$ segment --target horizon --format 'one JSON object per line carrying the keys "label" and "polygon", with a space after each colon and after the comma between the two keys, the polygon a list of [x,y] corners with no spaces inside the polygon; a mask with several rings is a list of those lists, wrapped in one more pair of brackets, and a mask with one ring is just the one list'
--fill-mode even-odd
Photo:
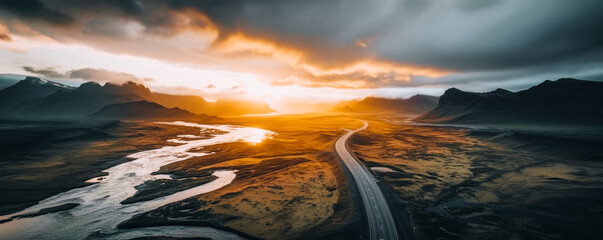
{"label": "horizon", "polygon": [[[311,113],[330,112],[333,110],[325,109],[317,109],[316,107],[322,104],[328,104],[329,108],[334,107],[339,104],[354,101],[360,101],[369,98],[373,98],[395,100],[406,100],[416,96],[434,97],[439,98],[443,93],[439,95],[433,95],[417,93],[406,97],[386,97],[371,95],[349,99],[343,99],[335,101],[320,102],[316,102],[312,104],[308,104],[301,110],[288,110],[280,111],[261,99],[249,99],[232,97],[228,97],[212,99],[208,99],[203,96],[193,93],[188,94],[184,93],[175,93],[167,91],[155,91],[143,83],[131,81],[121,82],[113,82],[109,81],[105,82],[89,81],[82,82],[76,81],[77,82],[51,79],[37,76],[28,75],[8,74],[0,73],[0,79],[7,76],[19,82],[24,80],[29,77],[37,78],[42,80],[49,81],[65,85],[71,87],[78,88],[85,83],[95,83],[104,86],[107,84],[112,84],[117,86],[121,86],[128,83],[131,83],[144,86],[154,93],[158,93],[181,96],[194,96],[203,98],[206,102],[211,103],[233,101],[236,103],[239,101],[249,101],[261,103],[266,103],[275,112],[256,114],[258,113],[244,114],[246,116],[256,116],[282,114],[302,114]],[[555,80],[547,79],[534,85],[525,87],[527,88],[512,91],[507,89],[501,88],[492,89],[481,92],[474,92],[468,91],[454,87],[449,88],[444,90],[456,89],[464,92],[477,93],[489,93],[500,89],[509,91],[513,93],[524,91],[548,81],[556,81],[564,79],[574,79],[572,78],[560,78]],[[0,90],[1,90],[12,85],[8,85],[6,86],[0,86]],[[593,80],[577,79],[573,80],[586,81],[591,81]]]}
{"label": "horizon", "polygon": [[[304,112],[303,105],[371,97],[406,98],[418,94],[438,96],[451,87],[477,92],[500,88],[515,91],[526,89],[547,79],[571,78],[603,81],[603,35],[598,32],[603,21],[595,9],[603,8],[601,1],[586,1],[569,6],[542,1],[509,1],[485,3],[467,0],[442,4],[388,1],[377,4],[358,1],[338,2],[261,2],[211,1],[202,3],[147,1],[97,2],[91,7],[85,3],[57,1],[30,1],[25,4],[14,1],[1,1],[0,6],[0,73],[30,75],[73,85],[89,81],[118,83],[128,81],[141,82],[156,92],[201,96],[211,101],[218,99],[254,99],[264,101],[280,112]],[[537,7],[539,12],[524,18],[522,24],[507,24],[519,15],[524,15]]]}

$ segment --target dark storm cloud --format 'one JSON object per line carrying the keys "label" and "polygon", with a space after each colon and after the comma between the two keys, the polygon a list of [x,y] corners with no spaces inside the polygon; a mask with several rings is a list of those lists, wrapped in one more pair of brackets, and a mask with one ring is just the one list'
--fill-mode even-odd
{"label": "dark storm cloud", "polygon": [[72,70],[66,73],[69,78],[88,80],[95,81],[121,82],[126,82],[130,81],[135,82],[148,82],[153,81],[153,79],[147,78],[140,78],[132,74],[121,72],[116,72],[103,69],[89,68],[84,68],[82,69]]}
{"label": "dark storm cloud", "polygon": [[[304,50],[303,60],[324,67],[335,67],[369,58],[443,68],[458,72],[454,75],[436,79],[408,76],[393,76],[389,73],[367,74],[353,72],[317,77],[305,76],[310,80],[320,84],[324,82],[362,79],[371,87],[394,86],[410,86],[423,84],[446,85],[499,81],[509,78],[517,79],[518,74],[526,74],[525,78],[535,79],[549,72],[572,75],[574,69],[595,74],[602,68],[597,65],[603,57],[603,13],[603,1],[595,0],[566,1],[562,0],[469,0],[447,1],[423,0],[394,0],[366,1],[362,0],[296,1],[268,0],[264,1],[222,0],[193,1],[185,0],[161,1],[68,1],[63,0],[19,1],[0,1],[0,8],[7,15],[0,18],[15,18],[24,22],[48,21],[55,25],[79,25],[83,34],[100,35],[119,39],[128,37],[123,21],[134,21],[144,26],[144,33],[168,37],[185,30],[215,27],[219,30],[218,43],[236,33],[267,40],[292,48]],[[406,77],[412,78],[412,82],[396,81]]]}
{"label": "dark storm cloud", "polygon": [[128,73],[120,72],[116,72],[103,69],[89,68],[77,69],[65,72],[64,73],[56,71],[54,68],[45,68],[39,69],[29,66],[22,66],[23,70],[46,78],[63,79],[76,79],[89,81],[102,82],[107,82],[122,83],[130,81],[135,82],[141,83],[153,81],[153,79],[147,78],[140,78],[134,75]]}
{"label": "dark storm cloud", "polygon": [[[202,4],[188,3],[206,13],[224,29],[232,30],[243,29],[251,34],[265,34],[264,32],[276,32],[282,41],[290,41],[297,45],[304,45],[296,40],[305,38],[288,38],[284,36],[295,36],[320,39],[329,46],[334,47],[352,44],[358,39],[368,36],[376,36],[376,40],[368,48],[380,56],[399,61],[432,66],[461,71],[469,71],[489,69],[502,69],[553,62],[573,57],[603,48],[603,13],[603,0],[584,0],[570,3],[566,1],[556,0],[525,1],[521,0],[494,1],[472,0],[450,1],[358,1],[341,1],[206,1]],[[176,1],[171,5],[186,6],[185,1]]]}
{"label": "dark storm cloud", "polygon": [[47,5],[42,2],[38,0],[4,0],[0,2],[0,9],[4,10],[3,14],[13,14],[17,17],[26,19],[37,20],[41,22],[46,22],[51,24],[60,25],[69,25],[75,23],[75,20],[71,17],[59,11],[51,9]]}
{"label": "dark storm cloud", "polygon": [[[404,26],[393,29],[382,36],[377,44],[377,51],[383,56],[401,61],[433,65],[463,71],[470,71],[490,69],[504,69],[551,63],[579,56],[583,54],[603,50],[603,32],[599,30],[603,28],[603,16],[599,13],[603,6],[603,1],[581,1],[570,4],[565,1],[510,1],[499,1],[499,2],[483,8],[468,10],[464,8],[456,9],[455,2],[451,1],[444,5],[448,9],[442,9],[442,5],[434,5],[425,9],[422,15],[412,19],[404,19]],[[476,1],[463,1],[468,4]]]}
{"label": "dark storm cloud", "polygon": [[121,1],[117,0],[94,0],[86,1],[64,0],[55,1],[53,0],[4,0],[0,2],[0,7],[4,12],[20,18],[23,20],[30,20],[45,21],[60,25],[63,24],[65,25],[73,23],[79,15],[93,13],[110,15],[119,14],[125,16],[138,16],[143,15],[142,8],[134,1],[125,0]]}
{"label": "dark storm cloud", "polygon": [[66,78],[66,75],[57,71],[56,72],[53,68],[37,69],[33,67],[29,66],[23,66],[22,69],[30,73],[36,74],[47,78]]}
{"label": "dark storm cloud", "polygon": [[[203,28],[208,26],[206,19],[201,19],[196,17],[182,18],[181,11],[195,8],[189,5],[171,6],[171,1],[147,1],[125,0],[95,0],[89,1],[67,0],[45,0],[49,5],[56,6],[80,21],[85,22],[84,30],[94,33],[108,33],[109,36],[119,37],[120,33],[124,33],[123,28],[123,24],[113,24],[119,20],[133,20],[143,25],[147,33],[166,36],[171,36],[178,33],[184,29],[199,28]],[[110,26],[106,26],[108,22]]]}

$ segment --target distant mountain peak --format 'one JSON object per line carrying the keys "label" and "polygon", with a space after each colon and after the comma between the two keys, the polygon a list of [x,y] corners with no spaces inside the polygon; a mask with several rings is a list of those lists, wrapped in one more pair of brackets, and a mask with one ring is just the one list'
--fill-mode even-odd
{"label": "distant mountain peak", "polygon": [[185,119],[207,118],[209,116],[205,115],[199,116],[182,109],[176,107],[172,108],[167,108],[155,102],[141,101],[132,102],[118,103],[106,106],[89,116],[90,118],[105,119],[139,120],[160,119],[176,119],[180,120]]}
{"label": "distant mountain peak", "polygon": [[122,84],[117,84],[108,82],[103,85],[98,84],[100,83],[90,81],[82,84],[80,86],[77,90],[79,92],[104,92],[108,93],[129,94],[129,93],[141,96],[143,98],[148,100],[152,99],[150,89],[145,86],[145,85],[133,82],[130,81]]}
{"label": "distant mountain peak", "polygon": [[48,96],[60,92],[67,92],[72,90],[73,88],[65,85],[35,77],[26,77],[26,78],[4,89],[0,90],[0,103],[2,103],[0,107],[0,115],[5,114],[13,116],[13,111],[21,111],[19,105],[34,99]]}
{"label": "distant mountain peak", "polygon": [[77,90],[80,91],[93,91],[101,89],[102,87],[99,83],[95,82],[85,82],[79,86]]}
{"label": "distant mountain peak", "polygon": [[132,88],[141,88],[148,89],[145,85],[131,81],[127,81],[127,82],[119,84],[109,82],[105,83],[104,87],[115,87]]}
{"label": "distant mountain peak", "polygon": [[457,88],[448,88],[444,93],[439,99],[439,105],[451,103],[462,102],[468,102],[475,98],[479,97],[477,94],[463,91]]}
{"label": "distant mountain peak", "polygon": [[550,80],[546,80],[536,86],[549,85],[566,84],[571,83],[569,84],[578,83],[585,83],[590,82],[590,81],[574,79],[575,78],[561,78],[559,79],[554,81]]}
{"label": "distant mountain peak", "polygon": [[46,80],[41,78],[28,76],[24,79],[20,81],[13,85],[15,87],[45,87],[57,89],[70,90],[74,88],[66,85],[51,81]]}
{"label": "distant mountain peak", "polygon": [[401,114],[421,114],[434,108],[437,104],[438,98],[431,96],[417,94],[407,99],[397,98],[387,98],[371,96],[368,96],[359,101],[352,101],[345,105],[335,107],[332,111],[341,112],[375,113],[385,113],[385,112]]}
{"label": "distant mountain peak", "polygon": [[555,81],[547,80],[526,90],[515,92],[499,89],[485,93],[462,92],[453,88],[449,89],[441,97],[437,108],[421,116],[416,120],[427,122],[476,124],[550,124],[563,125],[582,124],[599,125],[603,124],[603,82],[579,80],[568,78],[563,78]]}
{"label": "distant mountain peak", "polygon": [[436,99],[439,97],[428,95],[421,94],[418,94],[414,95],[407,99],[418,99],[416,98],[425,99]]}
{"label": "distant mountain peak", "polygon": [[22,80],[22,82],[30,84],[37,84],[39,85],[47,83],[48,81],[35,77],[34,77],[29,76]]}
{"label": "distant mountain peak", "polygon": [[452,88],[450,88],[446,90],[442,96],[449,95],[453,95],[462,94],[466,93],[466,92],[454,87]]}
{"label": "distant mountain peak", "polygon": [[[526,90],[522,91],[523,92],[531,90],[540,91],[549,91],[552,89],[558,89],[559,91],[563,91],[567,88],[573,88],[577,86],[582,86],[588,88],[592,87],[596,88],[602,83],[594,81],[581,80],[570,78],[561,78],[555,81],[547,80],[543,82]],[[591,86],[587,87],[586,86]]]}
{"label": "distant mountain peak", "polygon": [[572,78],[561,78],[556,81],[563,82],[576,82],[583,81],[585,80],[580,80]]}
{"label": "distant mountain peak", "polygon": [[499,88],[498,88],[495,90],[491,92],[502,93],[500,92],[505,93],[511,93],[511,91],[505,89]]}
{"label": "distant mountain peak", "polygon": [[380,99],[384,99],[386,98],[382,98],[373,96],[368,96],[363,99],[364,100],[373,100]]}
{"label": "distant mountain peak", "polygon": [[485,93],[487,94],[494,95],[506,95],[514,93],[510,91],[505,89],[499,88],[496,89],[496,90],[489,92]]}
{"label": "distant mountain peak", "polygon": [[143,96],[150,96],[151,92],[149,88],[142,84],[129,81],[122,84],[106,83],[103,87],[103,88],[111,90],[121,91],[124,90]]}

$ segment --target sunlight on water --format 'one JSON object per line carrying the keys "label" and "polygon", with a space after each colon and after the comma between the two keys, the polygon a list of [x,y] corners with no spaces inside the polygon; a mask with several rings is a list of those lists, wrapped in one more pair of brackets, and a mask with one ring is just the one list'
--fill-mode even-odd
{"label": "sunlight on water", "polygon": [[217,134],[210,138],[206,136],[186,135],[168,141],[183,144],[176,146],[165,146],[161,148],[135,153],[128,156],[134,160],[113,167],[105,170],[108,175],[91,179],[85,182],[93,182],[97,184],[64,192],[41,201],[40,203],[17,213],[0,217],[0,221],[23,214],[37,212],[42,209],[73,203],[80,204],[77,207],[56,213],[52,213],[30,218],[18,218],[0,225],[1,239],[83,239],[92,233],[100,230],[105,237],[115,234],[133,236],[137,234],[148,236],[159,229],[164,233],[170,233],[176,236],[190,235],[189,237],[199,236],[200,232],[206,232],[207,236],[211,236],[223,239],[237,239],[236,235],[215,229],[195,227],[164,227],[146,232],[145,228],[133,230],[118,230],[114,228],[119,224],[137,214],[143,213],[173,202],[180,201],[193,196],[213,191],[231,183],[236,178],[236,170],[226,170],[216,171],[212,174],[218,178],[205,184],[152,200],[123,205],[119,203],[133,195],[138,191],[134,188],[148,180],[171,179],[170,175],[154,175],[162,166],[194,157],[199,157],[212,153],[187,152],[193,149],[217,144],[242,141],[257,144],[276,133],[261,129],[228,125],[206,125],[183,122],[160,122],[164,124],[200,128],[200,135],[210,129],[220,130],[224,134]]}

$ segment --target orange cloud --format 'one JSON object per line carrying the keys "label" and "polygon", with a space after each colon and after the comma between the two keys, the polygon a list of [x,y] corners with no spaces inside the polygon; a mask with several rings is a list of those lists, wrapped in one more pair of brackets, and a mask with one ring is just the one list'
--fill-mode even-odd
{"label": "orange cloud", "polygon": [[0,41],[12,41],[12,39],[10,35],[10,32],[6,25],[2,22],[0,20]]}
{"label": "orange cloud", "polygon": [[321,81],[315,81],[306,79],[302,79],[296,76],[289,76],[289,77],[271,82],[271,86],[282,86],[295,85],[307,87],[326,87],[346,89],[357,89],[370,87],[366,80],[345,80]]}
{"label": "orange cloud", "polygon": [[258,38],[254,38],[247,36],[241,32],[237,32],[228,36],[221,40],[214,43],[212,49],[219,52],[227,54],[244,54],[248,53],[253,54],[269,56],[293,66],[297,65],[303,59],[304,51],[293,48],[280,45],[275,42],[268,40]]}
{"label": "orange cloud", "polygon": [[[289,79],[273,81],[271,85],[326,86],[340,88],[363,88],[375,86],[367,81],[394,82],[409,82],[412,76],[423,76],[435,78],[452,73],[450,71],[424,66],[413,65],[377,59],[373,57],[359,55],[346,52],[352,50],[344,48],[340,50],[344,57],[348,56],[353,59],[341,59],[340,64],[332,59],[324,60],[318,52],[280,43],[273,39],[249,36],[242,32],[237,32],[216,41],[212,46],[213,50],[228,56],[236,57],[253,55],[268,56],[279,62],[284,63],[301,74],[293,80]],[[330,52],[324,54],[334,54]]]}
{"label": "orange cloud", "polygon": [[[413,76],[440,77],[451,72],[427,66],[413,65],[381,59],[373,54],[369,47],[377,36],[367,36],[350,43],[328,43],[318,38],[288,35],[279,35],[269,31],[246,28],[243,23],[234,29],[217,24],[203,12],[194,8],[186,7],[177,9],[167,9],[160,14],[149,15],[144,18],[114,17],[96,13],[81,14],[76,19],[78,24],[72,24],[67,27],[43,27],[44,31],[38,32],[35,24],[30,26],[15,22],[11,25],[15,37],[20,37],[20,45],[10,46],[11,50],[26,51],[41,44],[45,41],[71,45],[81,44],[112,53],[133,55],[157,59],[161,61],[180,63],[195,67],[209,68],[220,71],[252,73],[264,82],[274,85],[294,85],[316,87],[355,88],[368,88],[392,85],[402,85],[411,81]],[[297,80],[278,80],[294,75]]]}
{"label": "orange cloud", "polygon": [[[217,37],[219,32],[218,28],[207,15],[193,8],[186,8],[179,10],[167,10],[166,15],[170,16],[169,24],[167,24],[156,26],[150,25],[145,28],[146,33],[167,37],[171,37],[184,32],[193,32],[213,35]],[[158,22],[164,19],[157,19]]]}
{"label": "orange cloud", "polygon": [[5,33],[9,39],[1,39],[5,42],[0,42],[0,49],[3,49],[15,52],[24,53],[34,48],[52,48],[56,47],[56,41],[49,37],[39,32],[34,30],[23,24],[17,21],[13,21],[10,26],[10,29],[5,25],[0,24],[0,39],[3,31],[2,28],[3,26],[7,28]]}
{"label": "orange cloud", "polygon": [[[377,76],[381,73],[395,73],[402,76],[409,75],[418,75],[430,77],[440,77],[451,73],[450,71],[442,70],[430,67],[416,66],[411,65],[372,59],[362,59],[350,65],[343,66],[338,68],[322,68],[318,66],[310,64],[304,64],[300,66],[315,76],[336,75],[341,75],[359,72],[364,73],[368,76],[373,77]],[[409,79],[401,78],[404,82]]]}

